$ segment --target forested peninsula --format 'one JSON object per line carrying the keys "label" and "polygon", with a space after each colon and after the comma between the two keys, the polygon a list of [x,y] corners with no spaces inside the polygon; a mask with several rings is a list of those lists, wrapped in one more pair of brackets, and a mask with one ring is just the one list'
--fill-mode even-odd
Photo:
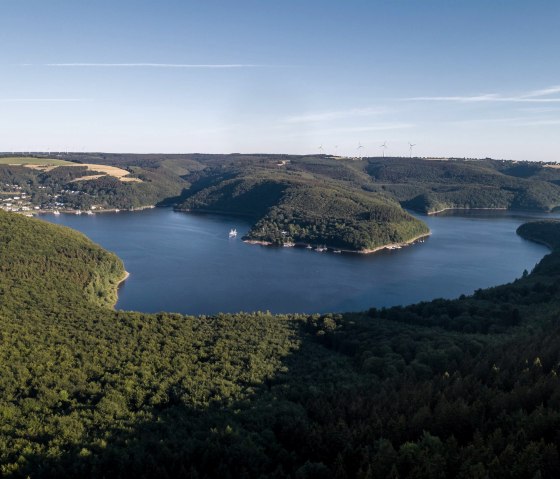
{"label": "forested peninsula", "polygon": [[506,161],[486,159],[353,158],[312,155],[307,156],[243,154],[221,155],[186,154],[182,155],[125,155],[97,153],[79,154],[71,153],[54,158],[46,156],[24,157],[0,156],[0,208],[27,213],[60,211],[77,213],[140,208],[148,206],[173,206],[175,210],[243,216],[251,220],[252,226],[244,238],[258,243],[290,246],[297,243],[360,252],[374,251],[384,246],[405,244],[430,233],[425,224],[404,209],[430,214],[447,209],[509,209],[551,211],[560,206],[560,169],[554,164]]}
{"label": "forested peninsula", "polygon": [[453,300],[436,300],[409,306],[333,315],[273,315],[266,313],[221,314],[213,317],[194,317],[168,313],[148,314],[112,310],[117,285],[125,272],[120,260],[80,234],[58,226],[0,211],[0,388],[0,472],[5,477],[62,477],[313,478],[556,477],[559,468],[560,392],[559,382],[560,348],[560,278],[559,221],[530,223],[519,228],[521,236],[548,244],[553,250],[533,270],[510,284],[484,290]]}

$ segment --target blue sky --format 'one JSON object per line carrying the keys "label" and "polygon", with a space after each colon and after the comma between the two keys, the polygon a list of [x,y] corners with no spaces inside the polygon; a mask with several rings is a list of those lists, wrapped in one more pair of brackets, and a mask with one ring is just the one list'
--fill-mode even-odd
{"label": "blue sky", "polygon": [[359,144],[364,146],[361,154],[380,155],[382,142],[387,142],[387,155],[409,155],[409,142],[416,144],[414,153],[421,156],[457,156],[560,161],[560,2],[503,0],[281,1],[196,1],[0,0],[0,151],[52,150],[135,152],[250,152],[317,153],[321,144],[325,153],[354,155]]}

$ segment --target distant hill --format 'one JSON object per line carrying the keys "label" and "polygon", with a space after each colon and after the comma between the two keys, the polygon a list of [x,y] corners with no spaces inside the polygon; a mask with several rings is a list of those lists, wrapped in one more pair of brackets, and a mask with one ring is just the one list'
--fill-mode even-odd
{"label": "distant hill", "polygon": [[204,157],[200,155],[191,157],[205,167],[183,177],[192,185],[176,209],[196,211],[209,211],[249,216],[257,220],[246,237],[250,239],[279,244],[288,241],[316,244],[324,243],[334,247],[356,250],[370,250],[384,244],[405,242],[428,231],[413,221],[397,205],[425,213],[457,208],[484,208],[550,211],[560,205],[560,186],[555,182],[560,176],[557,170],[538,164],[531,165],[489,160],[453,160],[441,161],[395,158],[371,158],[360,161],[319,156],[289,157],[282,155],[237,155]]}
{"label": "distant hill", "polygon": [[[116,170],[115,176],[107,175],[107,169],[102,166],[110,163],[96,162],[96,154],[81,158],[82,162],[66,154],[64,159],[28,158],[19,158],[0,157],[0,195],[9,197],[11,193],[25,193],[29,199],[29,206],[37,206],[44,210],[86,210],[94,207],[98,209],[129,209],[158,204],[168,198],[178,197],[189,184],[174,172],[169,170],[155,162],[142,166],[125,166],[124,170]],[[92,163],[99,165],[104,171],[97,171],[91,168]]]}
{"label": "distant hill", "polygon": [[427,213],[449,208],[494,208],[550,211],[560,206],[560,188],[555,181],[560,178],[557,172],[538,164],[522,164],[487,160],[473,161],[460,160],[436,161],[413,159],[391,159],[387,160],[369,160],[366,169],[374,183],[398,199],[403,206]]}
{"label": "distant hill", "polygon": [[[406,213],[402,208],[428,213],[457,208],[483,208],[551,211],[560,206],[560,169],[539,163],[489,160],[431,160],[415,158],[367,158],[359,160],[316,155],[305,156],[252,154],[210,155],[201,154],[169,155],[127,155],[93,153],[64,155],[54,160],[42,158],[24,160],[34,162],[54,161],[53,167],[42,171],[11,164],[9,158],[0,158],[0,192],[8,193],[14,184],[29,195],[30,205],[48,209],[88,209],[137,208],[149,205],[174,205],[178,210],[208,212],[245,216],[255,221],[246,239],[273,244],[305,243],[357,251],[368,251],[393,243],[405,243],[429,232],[424,224]],[[89,179],[85,178],[86,164],[113,166],[137,183],[123,181],[107,175],[94,178],[96,171],[88,171]]]}

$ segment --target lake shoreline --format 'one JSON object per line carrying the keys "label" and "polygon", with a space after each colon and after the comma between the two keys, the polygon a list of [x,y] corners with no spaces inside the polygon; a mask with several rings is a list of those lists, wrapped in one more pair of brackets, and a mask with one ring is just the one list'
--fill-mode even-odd
{"label": "lake shoreline", "polygon": [[[76,210],[70,209],[63,210],[61,209],[57,210],[59,214],[78,215],[89,215],[90,210],[93,216],[98,213],[108,213],[131,212],[135,212],[150,209],[156,208],[156,205],[148,205],[139,207],[123,209],[114,208],[106,209],[84,210]],[[33,215],[46,215],[44,214],[57,215],[53,212],[56,210],[35,210],[31,211],[27,211],[24,213],[29,213]]]}
{"label": "lake shoreline", "polygon": [[[220,312],[267,310],[281,314],[295,311],[319,313],[366,310],[371,307],[387,307],[438,298],[450,298],[469,293],[478,288],[510,282],[548,253],[547,247],[516,239],[513,232],[526,219],[497,212],[495,221],[466,218],[426,217],[432,235],[424,242],[412,248],[368,254],[357,252],[336,254],[331,247],[324,258],[304,245],[293,248],[251,248],[240,240],[251,223],[215,215],[178,215],[170,209],[157,207],[137,214],[105,215],[89,218],[67,215],[44,215],[42,219],[76,229],[121,258],[125,268],[133,275],[120,284],[115,310],[134,310],[143,312],[174,311],[184,314],[216,314]],[[126,273],[122,270],[115,275],[111,289],[116,291],[117,281],[123,280]],[[228,239],[228,232],[237,226],[237,239]],[[107,308],[117,299],[113,294]]]}
{"label": "lake shoreline", "polygon": [[222,210],[212,209],[197,209],[177,208],[173,205],[173,211],[175,212],[192,214],[209,215],[215,215],[227,217],[246,219],[255,219],[255,215],[248,214],[236,213]]}
{"label": "lake shoreline", "polygon": [[[352,252],[360,254],[371,254],[383,250],[387,249],[388,250],[399,249],[403,247],[410,246],[421,240],[429,237],[433,233],[430,232],[419,235],[411,239],[404,242],[398,243],[394,243],[381,246],[371,249],[364,250],[354,251],[349,250],[348,252]],[[346,250],[342,250],[340,251],[346,252]]]}
{"label": "lake shoreline", "polygon": [[122,284],[130,277],[130,273],[129,272],[125,270],[124,272],[124,276],[117,282],[116,289],[115,294],[116,292],[116,299],[113,305],[112,304],[112,309],[115,309],[117,304],[119,300],[118,295],[118,291]]}
{"label": "lake shoreline", "polygon": [[[449,208],[445,208],[435,211],[426,212],[424,213],[428,216],[436,215],[443,212],[448,211],[502,211],[506,211],[509,209],[505,207],[495,208],[465,208],[451,207],[447,207]],[[517,211],[515,210],[510,210],[513,211]]]}
{"label": "lake shoreline", "polygon": [[527,241],[530,241],[535,243],[540,244],[547,247],[551,252],[555,250],[554,249],[551,244],[543,240],[528,236],[526,237],[517,233],[520,237]]}
{"label": "lake shoreline", "polygon": [[[414,244],[419,241],[428,237],[431,235],[431,230],[430,232],[419,235],[409,240],[398,243],[391,243],[370,249],[354,250],[338,248],[326,245],[325,248],[331,251],[340,251],[341,253],[354,254],[362,254],[366,255],[375,253],[382,250],[390,250],[399,249]],[[310,245],[314,249],[321,246],[308,243],[296,243],[292,246],[276,245],[271,242],[260,240],[243,239],[243,242],[253,245],[286,247],[294,247],[305,248]]]}

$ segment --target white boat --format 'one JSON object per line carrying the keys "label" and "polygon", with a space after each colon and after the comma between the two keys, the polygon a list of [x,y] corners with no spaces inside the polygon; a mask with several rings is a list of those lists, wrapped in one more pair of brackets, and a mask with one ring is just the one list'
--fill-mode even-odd
{"label": "white boat", "polygon": [[236,229],[231,229],[229,233],[229,238],[233,238],[237,236],[237,232]]}
{"label": "white boat", "polygon": [[340,254],[343,252],[340,250],[334,250],[333,253],[336,254]]}
{"label": "white boat", "polygon": [[60,216],[60,212],[58,210],[54,210],[53,213],[53,214],[58,216],[59,214]]}
{"label": "white boat", "polygon": [[77,215],[81,215],[82,214],[81,210],[76,210],[78,211],[75,211],[76,216]]}
{"label": "white boat", "polygon": [[294,247],[295,245],[295,243],[291,242],[285,242],[287,243],[283,243],[283,247]]}
{"label": "white boat", "polygon": [[307,245],[306,248],[307,249],[312,249],[312,246],[311,245]]}
{"label": "white boat", "polygon": [[90,210],[89,210],[85,213],[88,215],[94,215],[94,212]]}

